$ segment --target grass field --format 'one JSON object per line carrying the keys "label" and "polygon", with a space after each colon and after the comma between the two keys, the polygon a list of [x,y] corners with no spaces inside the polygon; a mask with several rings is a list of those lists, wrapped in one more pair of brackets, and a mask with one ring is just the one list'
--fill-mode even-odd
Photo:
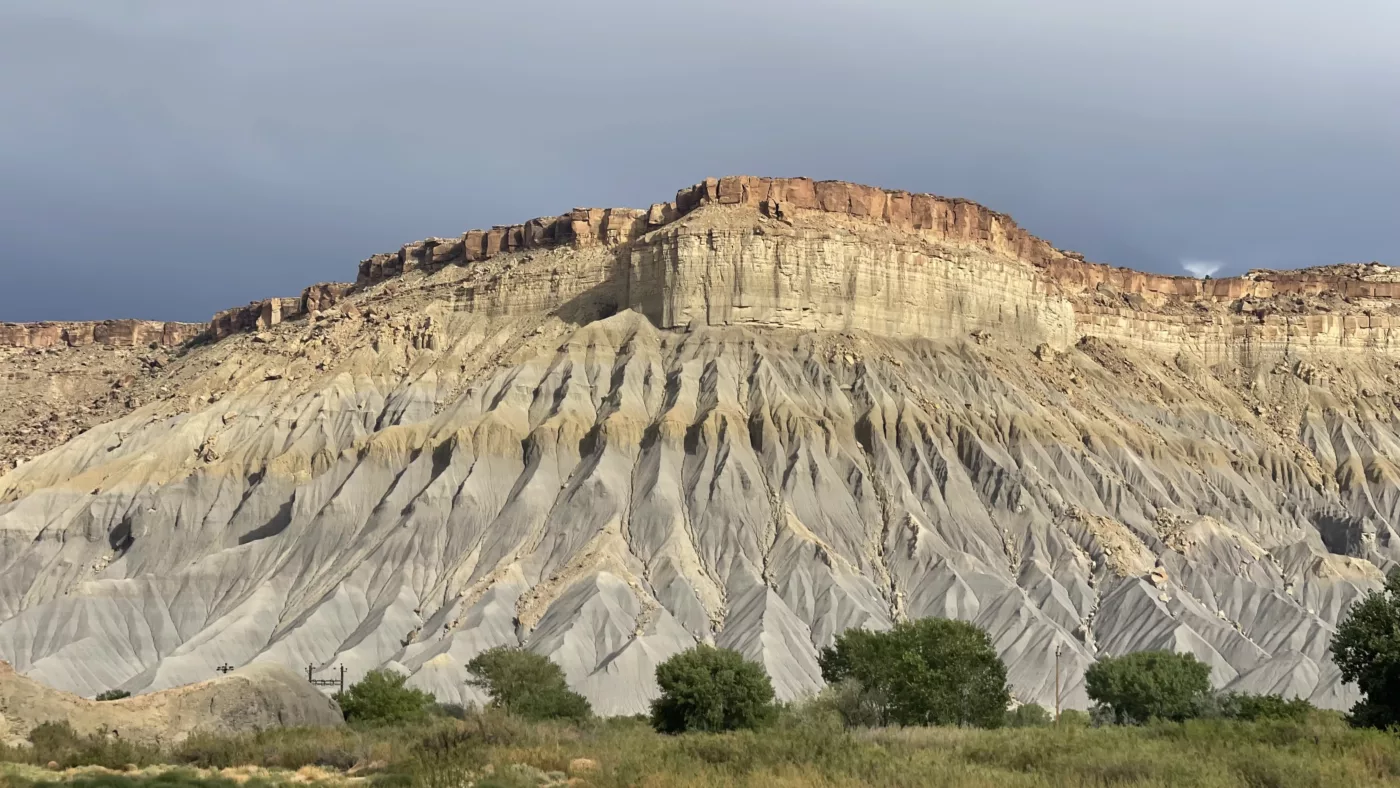
{"label": "grass field", "polygon": [[52,741],[32,748],[0,749],[0,782],[19,788],[59,782],[91,788],[228,788],[298,784],[357,784],[379,788],[508,788],[545,785],[638,786],[794,786],[1206,786],[1264,788],[1400,785],[1400,736],[1350,728],[1336,716],[1320,714],[1303,723],[1207,721],[1137,727],[1008,729],[993,731],[938,728],[847,731],[825,714],[797,712],[762,732],[660,736],[639,720],[596,721],[582,726],[526,723],[492,713],[395,728],[285,729],[232,737],[198,736],[166,752],[97,740]]}

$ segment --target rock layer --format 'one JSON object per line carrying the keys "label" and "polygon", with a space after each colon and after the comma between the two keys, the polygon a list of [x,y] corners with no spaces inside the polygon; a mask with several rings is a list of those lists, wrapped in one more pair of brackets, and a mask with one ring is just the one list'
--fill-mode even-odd
{"label": "rock layer", "polygon": [[209,338],[217,340],[236,333],[267,329],[284,321],[310,316],[329,308],[342,299],[353,286],[347,283],[321,283],[307,288],[299,298],[272,298],[216,313],[207,328]]}
{"label": "rock layer", "polygon": [[93,345],[112,347],[176,347],[206,330],[206,324],[161,322],[134,320],[110,320],[97,322],[0,323],[0,347],[25,348],[79,347]]}
{"label": "rock layer", "polygon": [[819,689],[818,651],[844,629],[935,615],[973,620],[991,633],[1019,700],[1053,703],[1055,649],[1064,651],[1068,706],[1083,706],[1082,670],[1097,657],[1150,647],[1193,651],[1209,663],[1219,686],[1303,696],[1339,708],[1353,699],[1326,654],[1334,622],[1394,564],[1400,503],[1400,368],[1390,336],[1392,272],[1379,266],[1349,266],[1204,283],[1086,264],[971,203],[839,185],[743,178],[707,182],[647,211],[589,211],[411,247],[364,263],[359,283],[270,318],[173,357],[140,385],[154,396],[0,478],[0,654],[28,676],[87,695],[117,686],[141,693],[205,679],[222,662],[347,667],[351,680],[382,664],[405,670],[443,701],[480,700],[465,683],[465,662],[486,647],[517,643],[551,656],[601,713],[637,713],[655,693],[654,665],[697,641],[732,647],[763,663],[784,699]]}
{"label": "rock layer", "polygon": [[[1079,336],[1094,335],[1168,352],[1185,349],[1211,360],[1262,361],[1315,349],[1400,352],[1400,272],[1378,264],[1334,266],[1293,272],[1254,271],[1240,277],[1211,280],[1153,274],[1088,262],[1026,232],[1010,218],[969,201],[834,182],[739,176],[707,180],[648,210],[583,209],[522,224],[468,232],[457,239],[429,239],[362,261],[357,282],[361,288],[418,271],[430,273],[448,265],[474,266],[504,255],[563,247],[615,249],[611,271],[565,271],[594,285],[609,279],[619,290],[613,300],[644,312],[665,327],[744,323],[866,329],[879,333],[932,338],[955,336],[971,325],[1009,326],[1026,340],[1038,336],[1062,349]],[[748,218],[758,211],[773,220],[758,240],[685,219],[698,209],[724,205]],[[533,310],[560,302],[557,271],[553,290]],[[784,238],[783,225],[804,228]],[[677,249],[684,242],[710,250]],[[855,239],[880,239],[874,247]],[[508,288],[517,299],[527,291]]]}

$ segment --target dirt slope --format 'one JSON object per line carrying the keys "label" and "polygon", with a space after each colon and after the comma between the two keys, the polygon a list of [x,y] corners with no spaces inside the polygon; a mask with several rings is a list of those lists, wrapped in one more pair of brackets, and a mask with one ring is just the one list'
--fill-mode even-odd
{"label": "dirt slope", "polygon": [[35,726],[49,722],[68,722],[79,734],[105,734],[145,744],[176,743],[196,731],[231,733],[285,726],[344,724],[336,704],[294,673],[277,665],[251,665],[214,680],[115,701],[99,702],[58,691],[15,673],[9,665],[0,661],[0,740],[23,740]]}

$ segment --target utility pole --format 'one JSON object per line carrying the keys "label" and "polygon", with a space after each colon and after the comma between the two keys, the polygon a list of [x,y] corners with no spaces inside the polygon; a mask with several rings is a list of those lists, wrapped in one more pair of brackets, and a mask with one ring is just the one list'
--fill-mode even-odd
{"label": "utility pole", "polygon": [[1061,708],[1061,658],[1062,648],[1061,644],[1057,643],[1055,651],[1055,723],[1057,726],[1060,720]]}

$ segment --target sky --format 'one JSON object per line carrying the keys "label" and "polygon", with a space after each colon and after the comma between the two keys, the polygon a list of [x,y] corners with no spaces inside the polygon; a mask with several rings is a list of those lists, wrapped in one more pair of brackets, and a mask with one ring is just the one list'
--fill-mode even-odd
{"label": "sky", "polygon": [[577,206],[648,206],[705,177],[735,174],[831,178],[978,200],[1052,242],[1097,261],[1168,273],[1242,271],[1376,260],[1400,265],[1400,8],[1394,0],[710,0],[635,3],[546,0],[241,0],[236,3],[147,0],[5,0],[0,5],[0,321],[106,319],[206,320],[213,312],[266,297],[292,295],[316,281],[353,281],[358,260],[414,240],[561,213]]}

